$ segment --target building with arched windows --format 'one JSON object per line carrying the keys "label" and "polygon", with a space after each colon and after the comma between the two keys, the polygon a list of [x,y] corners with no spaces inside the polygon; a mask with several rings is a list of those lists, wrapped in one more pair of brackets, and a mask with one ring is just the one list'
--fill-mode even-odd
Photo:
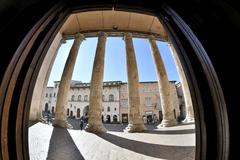
{"label": "building with arched windows", "polygon": [[[102,118],[103,122],[108,123],[128,123],[128,94],[127,83],[119,81],[110,81],[106,82],[103,82],[102,108]],[[157,81],[153,81],[149,82],[140,82],[139,84],[140,102],[141,114],[143,118],[147,120],[145,123],[160,121],[162,120],[162,112],[159,92],[158,83]],[[88,115],[89,103],[90,87],[90,83],[83,83],[80,81],[71,81],[71,86],[69,90],[68,97],[68,103],[66,107],[67,116],[70,118],[77,118],[75,119],[86,118]],[[173,100],[175,116],[176,119],[180,118],[183,119],[185,115],[184,108],[184,102],[182,94],[181,87],[180,83],[176,84],[175,85],[175,81],[170,81],[171,91],[171,95]],[[42,103],[42,109],[43,113],[50,113],[54,115],[59,84],[59,81],[55,81],[54,87],[47,87],[45,91],[44,97]],[[53,95],[51,97],[48,95]]]}

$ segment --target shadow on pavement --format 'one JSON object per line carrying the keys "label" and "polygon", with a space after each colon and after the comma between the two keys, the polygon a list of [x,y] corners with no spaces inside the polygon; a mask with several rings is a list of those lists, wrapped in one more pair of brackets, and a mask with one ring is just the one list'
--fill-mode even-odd
{"label": "shadow on pavement", "polygon": [[67,129],[54,127],[50,141],[48,153],[47,160],[84,160],[84,158],[78,149],[70,135]]}
{"label": "shadow on pavement", "polygon": [[132,151],[135,152],[149,156],[157,158],[161,158],[170,160],[183,159],[187,158],[194,159],[195,146],[171,146],[155,144],[148,143],[132,140],[117,136],[112,134],[106,133],[103,134],[99,135],[98,136],[109,142],[118,146]]}
{"label": "shadow on pavement", "polygon": [[195,133],[195,129],[186,129],[182,130],[148,130],[144,131],[144,133],[159,134],[194,134]]}

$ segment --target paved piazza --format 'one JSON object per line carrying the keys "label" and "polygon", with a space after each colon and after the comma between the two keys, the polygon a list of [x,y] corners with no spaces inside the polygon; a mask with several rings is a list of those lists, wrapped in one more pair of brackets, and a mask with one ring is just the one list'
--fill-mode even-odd
{"label": "paved piazza", "polygon": [[108,132],[100,135],[96,135],[79,129],[78,120],[69,120],[73,127],[73,129],[54,128],[50,125],[39,122],[29,127],[29,144],[30,160],[46,160],[44,159],[52,160],[80,160],[84,159],[89,160],[152,160],[156,159],[167,160],[193,160],[195,156],[195,133],[194,124],[180,125],[161,129],[157,129],[155,125],[146,125],[148,130],[143,133],[125,133],[121,130],[126,127],[126,125],[118,124],[105,124],[105,126],[108,130]]}

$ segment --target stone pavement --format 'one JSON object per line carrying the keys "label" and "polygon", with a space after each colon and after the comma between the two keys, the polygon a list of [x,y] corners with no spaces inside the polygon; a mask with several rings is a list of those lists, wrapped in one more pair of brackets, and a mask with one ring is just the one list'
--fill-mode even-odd
{"label": "stone pavement", "polygon": [[43,160],[47,159],[52,160],[81,160],[83,159],[90,160],[152,160],[157,159],[166,160],[191,160],[195,159],[195,133],[194,124],[182,125],[160,129],[156,129],[156,125],[147,125],[147,131],[143,133],[125,133],[121,130],[127,125],[115,124],[105,124],[105,126],[108,130],[108,132],[104,134],[98,135],[79,130],[78,120],[69,120],[73,127],[72,129],[55,128],[48,124],[38,123],[29,128],[29,151],[31,160]]}

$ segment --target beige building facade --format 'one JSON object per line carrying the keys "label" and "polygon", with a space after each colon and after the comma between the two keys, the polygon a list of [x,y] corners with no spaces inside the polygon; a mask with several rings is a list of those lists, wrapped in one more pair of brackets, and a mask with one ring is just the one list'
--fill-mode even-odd
{"label": "beige building facade", "polygon": [[[102,101],[103,99],[102,108],[102,121],[106,123],[128,123],[128,88],[126,83],[119,81],[111,81],[107,82],[103,82],[103,90]],[[139,82],[140,107],[141,115],[145,124],[148,123],[156,123],[161,122],[162,118],[162,111],[159,92],[158,83],[157,81],[152,81],[148,82]],[[67,117],[79,119],[88,116],[89,104],[90,87],[90,83],[83,83],[80,81],[71,81],[71,86],[68,94],[67,113]],[[59,86],[59,81],[54,82],[54,87],[47,87],[45,91],[44,97],[42,101],[42,110],[44,114],[49,113],[54,114],[56,109],[56,103]],[[184,116],[184,102],[182,94],[181,87],[180,83],[176,84],[175,85],[175,81],[170,81],[171,95],[174,105],[174,109],[175,119],[177,119],[181,116]]]}
{"label": "beige building facade", "polygon": [[[71,86],[68,95],[67,112],[67,116],[73,118],[79,119],[82,117],[87,117],[89,106],[90,84],[91,83],[83,83],[79,81],[71,81]],[[102,109],[102,120],[105,122],[119,122],[119,91],[121,83],[120,81],[115,81],[113,82],[104,82],[103,89],[103,93],[102,100],[103,98]],[[55,83],[54,87],[47,87],[42,103],[42,111],[44,112],[55,113],[56,106],[56,102],[59,86],[59,81],[55,81],[54,83]]]}
{"label": "beige building facade", "polygon": [[[151,81],[149,82],[140,82],[139,85],[140,102],[141,116],[143,117],[144,123],[156,123],[161,121],[163,117],[162,116],[162,110],[159,92],[158,83],[157,81]],[[120,90],[120,122],[123,123],[127,123],[128,121],[128,96],[127,83],[122,83]],[[180,115],[180,108],[179,110],[180,103],[184,103],[184,101],[178,99],[177,91],[176,88],[175,81],[170,81],[171,95],[173,102],[175,110],[174,109],[175,119],[177,119]]]}

